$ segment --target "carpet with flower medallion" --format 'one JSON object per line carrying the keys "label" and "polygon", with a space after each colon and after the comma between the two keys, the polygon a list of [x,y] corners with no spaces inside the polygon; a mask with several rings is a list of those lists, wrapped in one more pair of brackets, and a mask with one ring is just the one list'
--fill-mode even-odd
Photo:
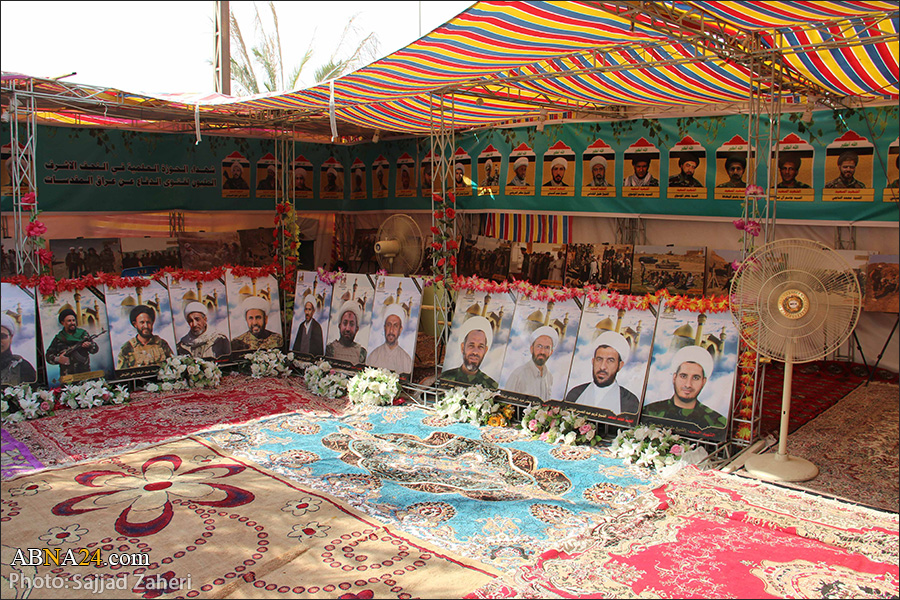
{"label": "carpet with flower medallion", "polygon": [[[99,588],[106,597],[191,597],[208,598],[241,597],[362,598],[461,597],[498,576],[495,570],[411,536],[357,511],[339,499],[288,480],[228,454],[208,442],[187,438],[116,456],[22,476],[2,483],[0,518],[3,522],[2,589],[3,598],[94,598]],[[99,563],[28,565],[18,551],[33,548],[73,550],[77,560],[98,558]]]}

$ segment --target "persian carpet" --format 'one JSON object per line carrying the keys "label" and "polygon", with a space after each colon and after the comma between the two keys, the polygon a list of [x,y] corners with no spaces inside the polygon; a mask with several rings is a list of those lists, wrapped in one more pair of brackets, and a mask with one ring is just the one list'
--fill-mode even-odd
{"label": "persian carpet", "polygon": [[587,535],[544,552],[531,563],[472,592],[469,598],[524,597],[561,598],[585,597],[780,598],[840,598],[863,597],[889,598],[898,596],[898,516],[728,475],[689,467],[681,470],[665,485],[642,497]]}
{"label": "persian carpet", "polygon": [[224,424],[246,423],[269,415],[305,410],[332,414],[346,405],[346,400],[328,400],[307,392],[300,378],[269,378],[255,379],[242,375],[231,375],[223,378],[219,388],[156,393],[142,392],[134,394],[131,401],[125,405],[59,411],[56,415],[10,425],[8,429],[15,439],[25,444],[38,460],[48,466],[109,455],[170,439],[178,438]]}
{"label": "persian carpet", "polygon": [[[868,375],[863,365],[840,361],[817,361],[794,366],[789,431],[792,432],[819,415],[860,385],[867,381]],[[761,431],[777,433],[780,425],[784,374],[784,363],[773,362],[766,366],[765,385],[763,393]],[[873,380],[880,382],[897,383],[897,374],[879,368]]]}
{"label": "persian carpet", "polygon": [[658,485],[644,471],[625,465],[602,450],[587,447],[555,446],[530,439],[523,431],[500,427],[479,427],[442,420],[432,413],[412,407],[394,407],[347,414],[339,418],[322,418],[307,414],[294,414],[267,419],[245,426],[204,434],[205,438],[228,451],[313,488],[338,497],[375,518],[456,552],[504,570],[522,564],[551,544],[588,530],[641,494]]}
{"label": "persian carpet", "polygon": [[0,432],[2,435],[2,443],[0,443],[0,457],[2,457],[2,469],[0,469],[0,475],[4,480],[24,472],[40,469],[44,466],[38,461],[34,457],[26,446],[14,438],[3,428]]}
{"label": "persian carpet", "polygon": [[813,461],[819,468],[819,475],[811,481],[786,485],[828,494],[881,509],[897,512],[900,501],[900,413],[898,409],[898,385],[872,382],[869,386],[860,386],[835,405],[788,437],[787,453]]}
{"label": "persian carpet", "polygon": [[[107,597],[298,597],[357,598],[461,597],[496,577],[496,571],[389,528],[330,496],[299,486],[198,440],[187,438],[113,457],[23,476],[2,484],[2,575],[3,597],[97,597],[91,590],[102,586]],[[17,548],[60,549],[62,558],[71,548],[79,561],[99,548],[101,565],[71,565],[27,566],[15,557]],[[137,561],[136,552],[146,555],[146,566],[113,566],[115,562]],[[50,588],[27,585],[37,578],[50,583]]]}

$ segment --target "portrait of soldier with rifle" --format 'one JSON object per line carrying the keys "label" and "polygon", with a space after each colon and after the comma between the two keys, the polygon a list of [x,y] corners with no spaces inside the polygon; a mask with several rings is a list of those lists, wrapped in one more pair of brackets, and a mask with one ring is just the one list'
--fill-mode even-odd
{"label": "portrait of soldier with rifle", "polygon": [[58,321],[63,327],[52,340],[46,351],[47,363],[59,365],[61,377],[87,372],[91,371],[90,355],[98,353],[99,347],[94,340],[106,331],[105,329],[96,334],[92,335],[78,326],[74,309],[66,308],[59,313]]}

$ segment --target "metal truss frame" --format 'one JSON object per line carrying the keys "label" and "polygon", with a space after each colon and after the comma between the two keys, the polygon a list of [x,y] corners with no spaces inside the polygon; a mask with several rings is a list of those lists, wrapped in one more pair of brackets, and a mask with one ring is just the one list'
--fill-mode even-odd
{"label": "metal truss frame", "polygon": [[[9,118],[11,151],[10,162],[10,175],[13,203],[13,232],[16,274],[32,275],[40,272],[36,251],[38,250],[26,235],[26,225],[38,209],[36,204],[23,206],[22,197],[32,191],[37,192],[36,160],[37,152],[36,120],[34,106],[33,83],[29,81],[26,89],[19,93],[14,89],[11,95],[9,105]],[[21,130],[24,124],[24,136]]]}

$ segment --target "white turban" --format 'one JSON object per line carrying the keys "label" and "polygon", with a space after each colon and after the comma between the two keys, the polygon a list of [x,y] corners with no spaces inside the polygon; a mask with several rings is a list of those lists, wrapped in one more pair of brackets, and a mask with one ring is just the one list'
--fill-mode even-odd
{"label": "white turban", "polygon": [[269,302],[258,296],[251,296],[244,300],[241,306],[241,311],[246,315],[247,312],[254,309],[260,310],[267,315],[269,307]]}
{"label": "white turban", "polygon": [[392,315],[397,316],[401,323],[401,327],[405,327],[406,323],[406,315],[401,306],[396,303],[389,305],[385,312],[384,317],[386,323],[387,318]]}
{"label": "white turban", "polygon": [[14,336],[17,332],[17,328],[14,320],[4,311],[0,320],[0,326],[8,330],[10,336]]}
{"label": "white turban", "polygon": [[199,312],[208,317],[208,312],[206,306],[201,303],[196,301],[192,301],[185,306],[183,314],[187,321],[189,314],[195,312]]}
{"label": "white turban", "polygon": [[485,162],[485,166],[489,168],[492,168],[493,166],[493,161],[489,159]]}
{"label": "white turban", "polygon": [[590,166],[591,170],[595,165],[602,165],[605,169],[607,166],[607,160],[603,156],[599,155],[595,155],[590,161]]}
{"label": "white turban", "polygon": [[376,174],[382,174],[384,170],[382,166],[378,166],[375,170]]}
{"label": "white turban", "polygon": [[306,171],[305,168],[301,167],[297,167],[299,168],[296,168],[296,172],[305,176],[306,175]]}
{"label": "white turban", "polygon": [[408,165],[403,164],[400,168],[401,172],[405,172],[409,173],[410,170],[408,166]]}
{"label": "white turban", "polygon": [[597,347],[603,346],[607,346],[616,350],[619,355],[620,360],[623,364],[627,364],[631,353],[631,348],[624,336],[616,332],[610,331],[606,331],[597,338]]}
{"label": "white turban", "polygon": [[533,346],[534,343],[539,337],[546,336],[550,338],[554,349],[557,345],[559,340],[558,332],[553,328],[549,326],[541,326],[531,333],[530,342]]}
{"label": "white turban", "polygon": [[714,367],[713,359],[710,353],[705,349],[694,345],[681,348],[675,355],[673,362],[675,373],[684,362],[692,362],[698,364],[702,367],[704,376],[708,379],[712,374]]}
{"label": "white turban", "polygon": [[529,162],[527,158],[525,157],[519,157],[514,163],[514,170],[515,170],[522,166],[527,166]]}
{"label": "white turban", "polygon": [[493,329],[489,320],[482,316],[474,316],[465,321],[460,331],[460,338],[462,343],[464,343],[467,335],[474,330],[481,330],[485,335],[487,348],[490,349],[493,339]]}
{"label": "white turban", "polygon": [[337,172],[335,168],[331,167],[329,167],[326,172],[326,174],[331,174],[337,177]]}
{"label": "white turban", "polygon": [[361,168],[357,168],[354,173],[355,173],[356,176],[362,177],[363,173],[362,169]]}
{"label": "white turban", "polygon": [[347,300],[341,307],[339,311],[338,316],[339,320],[342,319],[344,314],[349,311],[355,315],[357,322],[357,326],[361,325],[362,317],[362,311],[360,306],[358,302],[354,300]]}
{"label": "white turban", "polygon": [[556,157],[551,163],[551,169],[556,166],[562,166],[563,168],[567,168],[568,166],[568,160],[562,157]]}
{"label": "white turban", "polygon": [[455,171],[465,172],[464,171],[464,166],[461,164],[457,164],[455,167]]}

